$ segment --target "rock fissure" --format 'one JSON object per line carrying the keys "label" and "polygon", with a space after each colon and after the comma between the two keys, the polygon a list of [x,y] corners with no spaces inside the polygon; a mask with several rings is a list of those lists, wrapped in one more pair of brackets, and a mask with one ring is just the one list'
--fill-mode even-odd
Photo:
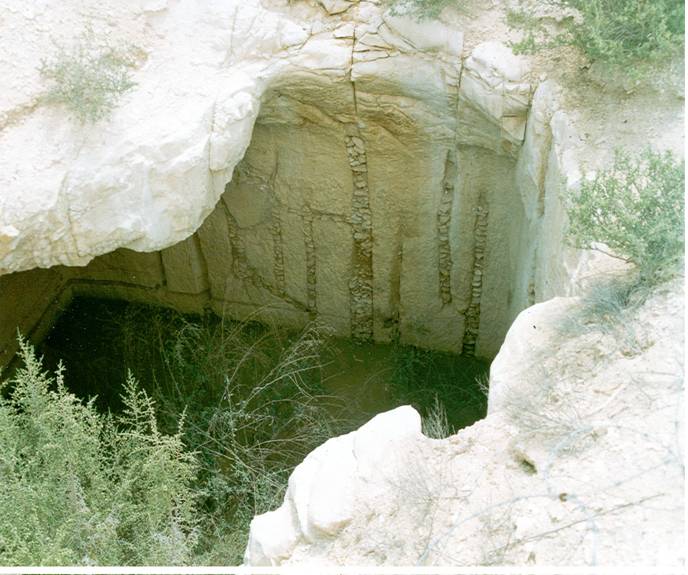
{"label": "rock fissure", "polygon": [[272,253],[273,267],[273,273],[275,280],[277,293],[283,298],[286,296],[286,275],[284,267],[284,259],[282,226],[283,227],[281,214],[283,210],[282,203],[274,192],[277,175],[279,171],[279,154],[275,155],[275,167],[266,185],[268,188],[268,196],[271,208],[270,217],[270,232],[272,237],[273,255]]}
{"label": "rock fissure", "polygon": [[258,274],[254,273],[250,267],[247,260],[245,247],[241,237],[238,231],[238,225],[235,218],[223,197],[221,201],[224,211],[227,223],[228,237],[231,249],[232,261],[232,271],[235,276],[240,279],[249,279],[253,281],[259,280]]}
{"label": "rock fissure", "polygon": [[470,297],[470,302],[465,314],[465,329],[462,354],[470,356],[475,355],[476,345],[480,330],[480,317],[483,276],[486,265],[485,258],[486,254],[488,219],[489,212],[484,193],[480,192],[477,206],[474,211],[475,215],[474,233],[473,264]]}
{"label": "rock fissure", "polygon": [[303,230],[303,236],[305,251],[306,275],[306,307],[311,315],[317,314],[317,262],[316,249],[313,230],[313,226],[314,220],[311,208],[307,204],[302,207],[301,215]]}
{"label": "rock fissure", "polygon": [[[249,263],[246,252],[246,248],[242,239],[238,231],[239,227],[237,222],[226,202],[223,197],[222,202],[223,210],[226,217],[228,235],[232,256],[232,272],[239,280],[243,280],[257,287],[264,289],[274,297],[283,299],[296,308],[300,310],[312,311],[310,300],[306,306],[281,291],[280,287],[265,280],[261,274]],[[229,298],[227,303],[234,303],[233,299]]]}
{"label": "rock fissure", "polygon": [[451,156],[451,151],[448,151],[445,163],[444,176],[442,182],[442,194],[437,215],[437,228],[439,260],[438,264],[440,296],[441,300],[444,305],[450,304],[452,300],[451,278],[452,272],[452,253],[450,238],[452,212],[455,192],[456,164]]}
{"label": "rock fissure", "polygon": [[271,230],[273,250],[273,272],[276,283],[276,290],[282,298],[286,295],[286,276],[284,266],[283,241],[282,235],[281,206],[276,200],[273,204],[271,214]]}
{"label": "rock fissure", "polygon": [[349,135],[346,139],[347,156],[352,174],[353,182],[351,218],[351,224],[353,239],[353,275],[349,282],[351,319],[351,336],[355,341],[366,342],[373,341],[373,270],[372,253],[373,247],[372,222],[367,171],[367,160],[364,141],[359,135]]}
{"label": "rock fissure", "polygon": [[164,259],[161,251],[157,253],[158,261],[158,265],[161,272],[161,286],[164,287],[168,285],[167,277],[165,269]]}

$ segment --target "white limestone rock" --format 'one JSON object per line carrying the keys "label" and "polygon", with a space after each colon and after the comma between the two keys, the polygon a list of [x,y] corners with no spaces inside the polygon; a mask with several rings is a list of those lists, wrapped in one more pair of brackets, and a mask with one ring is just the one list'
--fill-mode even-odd
{"label": "white limestone rock", "polygon": [[245,563],[268,566],[276,565],[289,558],[300,539],[300,535],[294,507],[285,503],[276,510],[259,515],[252,519],[248,543],[244,558]]}
{"label": "white limestone rock", "polygon": [[525,213],[529,220],[534,221],[544,212],[545,174],[553,141],[550,124],[553,114],[559,109],[559,91],[557,86],[550,81],[545,81],[537,86],[533,96],[524,136],[524,140],[517,164],[517,181]]}
{"label": "white limestone rock", "polygon": [[[10,5],[0,6],[0,17],[7,26],[0,43],[0,73],[8,80],[0,89],[0,227],[13,227],[12,240],[0,240],[0,274],[57,264],[84,265],[96,256],[124,247],[144,252],[174,245],[194,232],[213,209],[250,141],[264,94],[285,82],[293,84],[307,77],[306,86],[356,80],[362,114],[376,117],[385,109],[391,123],[407,117],[442,139],[455,140],[455,102],[461,70],[462,32],[445,24],[421,22],[385,14],[378,4],[343,0],[321,1],[331,16],[325,16],[314,6],[302,4],[277,9],[256,0],[152,1],[133,3],[89,0],[17,11]],[[52,55],[54,39],[69,46],[89,21],[96,36],[116,47],[136,46],[141,57],[133,78],[137,85],[122,97],[111,116],[93,125],[80,125],[60,106],[40,104],[40,95],[46,87],[38,71],[41,58]],[[512,80],[483,88],[479,99],[491,101],[491,89],[506,103]],[[481,50],[473,57],[479,69],[495,68],[495,78],[505,71],[488,63]],[[334,120],[351,122],[347,104],[341,102]],[[487,121],[506,126],[513,120],[489,117]],[[343,10],[354,19],[341,21]],[[336,109],[339,95],[328,101]]]}
{"label": "white limestone rock", "polygon": [[404,406],[376,416],[355,432],[330,439],[311,453],[291,474],[283,505],[276,510],[255,517],[252,522],[244,562],[253,565],[277,565],[290,556],[297,544],[316,544],[320,539],[335,537],[353,520],[357,511],[357,501],[366,493],[372,493],[371,485],[394,470],[390,457],[403,442],[422,436],[420,416],[412,407]]}
{"label": "white limestone rock", "polygon": [[[456,29],[438,20],[419,20],[406,16],[394,16],[386,12],[382,17],[385,24],[378,29],[378,33],[384,38],[389,39],[390,44],[394,45],[402,50],[410,45],[414,51],[435,51],[453,58],[460,58],[463,50],[463,33]],[[398,39],[402,39],[405,43],[399,43]]]}
{"label": "white limestone rock", "polygon": [[488,41],[477,46],[466,61],[461,83],[459,98],[459,137],[463,143],[487,147],[499,153],[515,154],[523,140],[524,136],[531,89],[530,83],[525,78],[527,70],[521,58],[515,55],[504,45],[495,41]]}
{"label": "white limestone rock", "polygon": [[354,1],[352,0],[318,0],[319,4],[331,15],[339,14],[346,11],[353,5]]}

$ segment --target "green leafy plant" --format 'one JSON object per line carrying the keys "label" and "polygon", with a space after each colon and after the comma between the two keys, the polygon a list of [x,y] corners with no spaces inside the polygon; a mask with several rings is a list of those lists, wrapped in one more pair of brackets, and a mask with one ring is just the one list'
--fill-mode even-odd
{"label": "green leafy plant", "polygon": [[571,45],[580,49],[591,62],[598,62],[622,71],[628,75],[637,75],[647,68],[647,64],[681,52],[684,41],[684,2],[680,0],[551,0],[550,4],[556,7],[575,10],[576,17],[564,18],[558,28],[533,15],[533,8],[531,0],[521,0],[521,8],[508,11],[507,24],[512,28],[521,30],[524,34],[522,40],[511,45],[516,53],[531,53],[543,48]]}
{"label": "green leafy plant", "polygon": [[678,162],[669,152],[661,153],[647,149],[637,158],[617,149],[611,168],[600,172],[591,181],[584,181],[579,192],[568,197],[567,204],[569,219],[568,238],[575,247],[600,250],[635,265],[638,272],[638,284],[654,285],[676,273],[683,256],[684,239],[684,161]]}
{"label": "green leafy plant", "polygon": [[110,565],[183,564],[190,560],[197,536],[196,498],[191,488],[196,471],[196,458],[183,447],[181,431],[169,436],[158,431],[153,400],[129,377],[124,387],[123,410],[119,416],[106,416],[96,411],[93,401],[83,403],[65,389],[63,370],[53,375],[45,371],[30,345],[20,337],[20,356],[24,365],[5,386],[0,402],[0,563],[7,565]]}
{"label": "green leafy plant", "polygon": [[407,15],[413,17],[418,20],[434,19],[438,18],[445,7],[456,4],[456,0],[385,0],[390,7],[390,12],[394,15]]}
{"label": "green leafy plant", "polygon": [[[356,425],[344,426],[320,382],[321,355],[327,332],[314,324],[295,334],[249,322],[224,321],[213,315],[191,316],[151,306],[96,300],[79,300],[70,312],[77,329],[97,329],[97,341],[84,341],[83,331],[67,334],[68,344],[55,343],[55,351],[46,350],[46,355],[54,364],[57,355],[73,366],[66,383],[82,398],[100,392],[95,404],[103,411],[121,412],[125,407],[119,398],[123,377],[130,368],[144,389],[156,401],[157,423],[163,432],[174,433],[181,414],[186,413],[182,439],[197,455],[198,473],[193,483],[202,519],[192,561],[196,564],[241,564],[252,517],[280,506],[290,472],[319,444],[341,432],[350,431]],[[93,357],[94,346],[104,352]]]}
{"label": "green leafy plant", "polygon": [[593,61],[602,61],[610,64],[621,65],[630,60],[642,60],[667,54],[683,43],[684,29],[684,2],[680,0],[563,0],[563,5],[576,9],[583,19],[579,24],[574,22],[569,26],[570,42],[580,48]]}
{"label": "green leafy plant", "polygon": [[507,25],[511,28],[520,30],[523,34],[523,38],[519,41],[511,43],[511,48],[515,54],[531,54],[543,47],[543,43],[544,29],[539,19],[527,11],[510,9],[507,13]]}
{"label": "green leafy plant", "polygon": [[115,49],[108,46],[101,46],[97,44],[91,32],[86,32],[72,48],[57,45],[57,52],[50,60],[44,59],[40,67],[41,76],[52,83],[44,97],[44,102],[64,104],[81,123],[92,123],[108,116],[121,96],[135,85],[131,78],[131,69],[135,62],[130,52]]}

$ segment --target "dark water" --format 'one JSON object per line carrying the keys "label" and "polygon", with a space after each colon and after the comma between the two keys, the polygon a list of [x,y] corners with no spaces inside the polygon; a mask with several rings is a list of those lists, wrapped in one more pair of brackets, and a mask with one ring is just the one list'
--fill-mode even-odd
{"label": "dark water", "polygon": [[[237,375],[247,382],[264,377],[265,368],[294,341],[295,335],[268,329],[261,325],[225,322],[214,316],[191,316],[153,307],[121,301],[77,298],[59,319],[39,349],[45,358],[46,366],[53,370],[61,360],[66,368],[65,380],[69,389],[80,397],[97,396],[96,404],[100,409],[118,411],[121,407],[120,394],[129,369],[145,389],[163,385],[179,385],[179,378],[190,378],[206,389],[202,401],[211,403],[222,388],[221,377],[213,372],[234,371],[235,360],[226,360],[231,353],[243,358],[246,350],[255,356],[248,361],[241,359]],[[486,362],[456,355],[426,351],[407,346],[374,344],[358,345],[346,340],[328,338],[318,349],[317,368],[308,371],[308,381],[324,395],[330,396],[329,407],[333,413],[350,421],[351,425],[359,425],[376,414],[404,404],[412,404],[423,414],[439,400],[445,407],[450,424],[457,430],[485,416],[486,400],[475,380],[486,375],[489,366]],[[169,355],[183,355],[184,368],[180,371],[171,373]],[[240,333],[240,339],[218,342],[217,331]]]}

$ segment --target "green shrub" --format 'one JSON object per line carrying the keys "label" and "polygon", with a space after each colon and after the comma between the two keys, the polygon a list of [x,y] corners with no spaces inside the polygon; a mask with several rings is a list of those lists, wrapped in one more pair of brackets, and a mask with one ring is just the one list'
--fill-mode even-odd
{"label": "green shrub", "polygon": [[575,247],[605,251],[636,266],[640,283],[652,285],[666,279],[676,272],[682,260],[684,240],[684,163],[676,161],[670,153],[658,153],[648,149],[636,158],[622,151],[616,151],[612,168],[600,172],[592,180],[583,182],[580,191],[566,199],[569,221],[568,238]]}
{"label": "green shrub", "polygon": [[[213,315],[189,316],[170,310],[131,303],[84,299],[75,301],[69,312],[72,320],[65,323],[65,343],[47,342],[46,355],[50,360],[58,356],[73,366],[66,383],[82,398],[99,392],[96,405],[102,411],[124,409],[119,399],[123,377],[129,368],[156,403],[157,419],[161,431],[174,433],[181,413],[186,413],[182,441],[197,454],[199,469],[192,489],[199,494],[198,506],[202,519],[198,528],[198,541],[193,559],[194,564],[241,564],[252,517],[280,506],[290,472],[320,443],[355,426],[342,427],[321,384],[320,365],[326,332],[313,325],[296,335],[253,323],[225,321]],[[84,338],[84,328],[94,337]]]}
{"label": "green shrub", "polygon": [[684,29],[684,0],[562,0],[563,5],[576,9],[581,15],[582,19],[581,23],[571,23],[569,28],[570,42],[581,49],[591,61],[599,61],[615,65],[622,65],[629,61],[650,59],[667,54],[683,43]]}
{"label": "green shrub", "polygon": [[445,7],[456,4],[456,0],[385,0],[390,7],[390,12],[394,15],[406,15],[411,16],[418,20],[431,19],[438,18]]}
{"label": "green shrub", "polygon": [[684,40],[684,2],[680,0],[552,0],[553,4],[562,8],[571,8],[578,12],[578,18],[566,18],[557,32],[532,14],[532,3],[524,0],[520,9],[508,12],[507,24],[524,32],[524,39],[512,45],[515,53],[531,53],[541,48],[565,45],[577,46],[591,62],[598,62],[613,67],[631,75],[637,73],[644,63],[652,62],[681,52]]}
{"label": "green shrub", "polygon": [[130,377],[125,385],[124,410],[118,417],[99,415],[92,402],[83,403],[65,389],[62,370],[53,375],[44,371],[31,346],[20,337],[20,356],[24,364],[6,385],[4,396],[0,397],[0,563],[7,565],[109,565],[182,564],[189,561],[196,539],[197,514],[191,486],[196,470],[195,458],[184,449],[180,431],[173,435],[162,434],[157,427],[153,402]]}
{"label": "green shrub", "polygon": [[547,34],[540,19],[533,15],[528,11],[523,9],[515,10],[512,9],[507,12],[507,25],[511,28],[520,30],[523,34],[523,38],[520,41],[511,43],[512,51],[516,54],[531,54],[541,49],[552,45],[552,41]]}
{"label": "green shrub", "polygon": [[57,53],[51,60],[43,60],[40,69],[41,75],[52,83],[44,97],[44,102],[64,104],[81,123],[93,123],[105,117],[112,111],[121,95],[133,87],[135,83],[131,80],[130,71],[133,65],[133,59],[127,52],[116,50],[110,47],[101,47],[96,44],[92,34],[86,32],[77,44],[70,49],[58,45]]}

